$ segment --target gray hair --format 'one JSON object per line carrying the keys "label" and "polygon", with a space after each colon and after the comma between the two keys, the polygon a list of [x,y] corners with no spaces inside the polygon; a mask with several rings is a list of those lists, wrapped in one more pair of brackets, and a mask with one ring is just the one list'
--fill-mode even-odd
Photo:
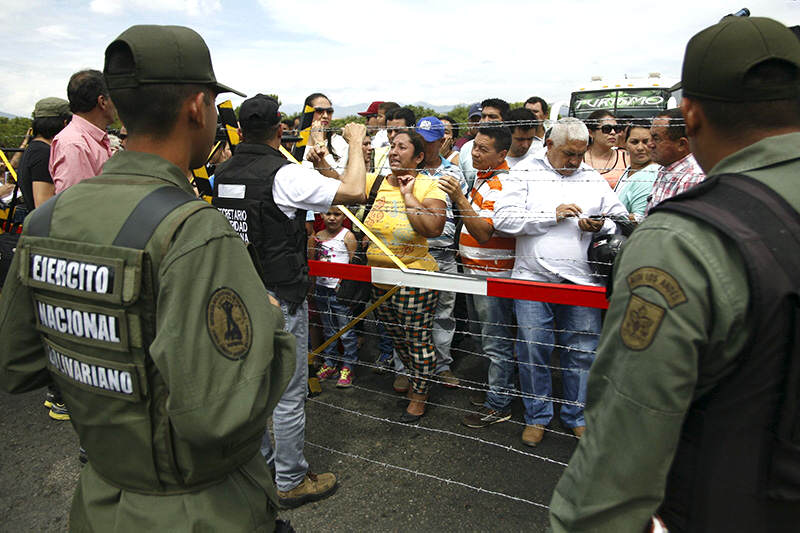
{"label": "gray hair", "polygon": [[559,146],[570,140],[576,140],[583,141],[588,143],[589,137],[589,132],[585,124],[577,118],[573,117],[566,117],[560,119],[552,126],[549,137],[553,142],[553,146]]}

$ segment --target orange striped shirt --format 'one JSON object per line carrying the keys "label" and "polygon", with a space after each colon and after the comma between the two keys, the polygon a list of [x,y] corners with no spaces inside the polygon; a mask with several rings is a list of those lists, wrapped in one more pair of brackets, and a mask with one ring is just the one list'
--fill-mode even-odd
{"label": "orange striped shirt", "polygon": [[[461,229],[459,249],[463,264],[475,272],[496,275],[509,275],[514,266],[515,244],[515,238],[495,234],[487,242],[480,244],[469,232],[464,224]],[[502,182],[499,175],[507,172],[509,168],[505,160],[502,165],[491,171],[479,172],[470,195],[471,206],[478,216],[482,217],[491,224],[494,211],[495,200],[502,190]]]}

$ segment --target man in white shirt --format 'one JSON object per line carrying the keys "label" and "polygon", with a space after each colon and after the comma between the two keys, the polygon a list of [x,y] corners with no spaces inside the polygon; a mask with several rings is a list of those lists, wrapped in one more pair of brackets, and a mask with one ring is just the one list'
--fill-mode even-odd
{"label": "man in white shirt", "polygon": [[[343,137],[349,144],[347,165],[338,180],[326,177],[314,170],[289,162],[279,151],[282,131],[277,101],[270,97],[260,94],[243,102],[239,116],[243,139],[235,154],[216,175],[213,204],[225,215],[245,242],[252,243],[258,257],[265,288],[277,298],[284,315],[287,330],[296,337],[296,366],[292,377],[273,413],[275,448],[270,441],[269,429],[263,435],[261,452],[275,471],[279,499],[284,506],[293,507],[329,496],[336,488],[336,477],[329,473],[317,475],[311,472],[303,453],[305,422],[304,404],[308,377],[308,309],[306,299],[309,283],[306,249],[305,214],[307,210],[325,212],[331,205],[361,203],[365,201],[365,165],[361,146],[365,133],[365,126],[351,123],[344,126]],[[315,158],[321,158],[325,147],[313,147]]]}
{"label": "man in white shirt", "polygon": [[[512,277],[543,282],[601,285],[587,261],[587,249],[594,233],[611,233],[616,231],[616,224],[604,216],[628,214],[602,176],[582,162],[590,138],[586,126],[576,118],[564,118],[554,126],[546,142],[547,152],[542,159],[531,158],[513,168],[496,203],[493,220],[495,229],[516,237],[516,258]],[[522,439],[525,444],[535,446],[542,440],[546,426],[553,417],[552,401],[544,399],[553,396],[549,364],[553,347],[560,346],[560,365],[563,369],[564,399],[560,401],[560,419],[579,438],[585,429],[583,413],[588,375],[601,328],[600,309],[542,302],[516,300],[515,307],[518,324],[517,352],[526,423]]]}
{"label": "man in white shirt", "polygon": [[537,157],[542,157],[544,153],[544,147],[542,143],[542,139],[536,136],[537,127],[535,115],[529,110],[525,108],[517,108],[509,111],[507,116],[508,126],[512,133],[512,141],[506,157],[506,161],[511,169],[517,164],[530,156]]}

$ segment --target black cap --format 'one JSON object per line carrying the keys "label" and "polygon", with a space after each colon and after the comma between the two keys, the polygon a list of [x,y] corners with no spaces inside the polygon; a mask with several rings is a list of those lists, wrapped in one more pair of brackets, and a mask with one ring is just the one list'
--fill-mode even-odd
{"label": "black cap", "polygon": [[[160,84],[194,84],[211,86],[217,93],[232,92],[243,97],[247,95],[219,83],[215,77],[208,48],[202,37],[192,29],[181,26],[135,25],[124,31],[107,47],[104,74],[109,90],[137,87],[141,85]],[[133,58],[133,64],[131,70],[109,73],[108,53],[120,47],[128,47]]]}
{"label": "black cap", "polygon": [[259,122],[269,126],[273,126],[279,123],[281,119],[281,114],[279,111],[279,104],[273,97],[258,93],[258,94],[244,101],[241,105],[239,111],[239,122],[244,125],[247,123]]}

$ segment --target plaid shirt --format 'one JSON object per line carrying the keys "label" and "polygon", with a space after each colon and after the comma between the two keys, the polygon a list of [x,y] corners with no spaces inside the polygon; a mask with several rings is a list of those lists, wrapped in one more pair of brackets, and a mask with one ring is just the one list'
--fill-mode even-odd
{"label": "plaid shirt", "polygon": [[656,205],[667,199],[683,192],[703,181],[706,176],[691,153],[686,156],[667,166],[660,167],[658,171],[657,177],[653,184],[653,188],[651,194],[648,199],[645,215]]}

